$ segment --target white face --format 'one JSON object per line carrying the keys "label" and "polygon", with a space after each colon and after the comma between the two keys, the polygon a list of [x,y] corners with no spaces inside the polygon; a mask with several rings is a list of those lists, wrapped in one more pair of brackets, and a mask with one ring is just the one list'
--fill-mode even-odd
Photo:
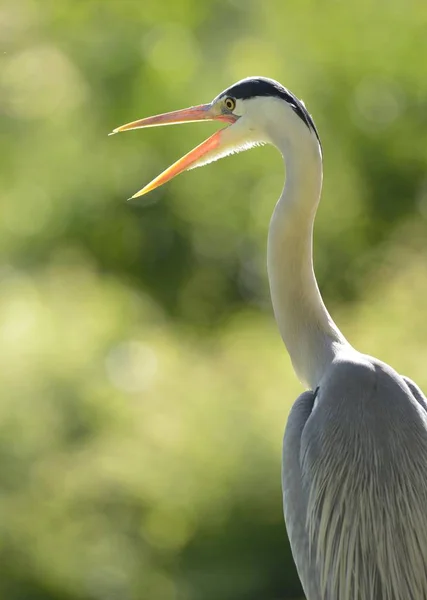
{"label": "white face", "polygon": [[245,99],[235,99],[230,96],[222,96],[214,100],[211,105],[213,110],[221,114],[237,116],[237,120],[221,131],[221,143],[219,148],[207,153],[190,167],[192,169],[212,162],[229,155],[247,150],[255,146],[267,144],[279,145],[278,140],[283,140],[288,135],[306,135],[310,133],[307,127],[284,100],[271,96],[261,96]]}
{"label": "white face", "polygon": [[238,118],[234,123],[221,130],[221,142],[219,148],[207,153],[189,168],[191,169],[202,166],[226,156],[247,150],[255,146],[268,143],[270,140],[263,127],[263,120],[260,114],[260,106],[257,98],[242,100],[226,96],[214,100],[211,105],[214,111],[226,115],[233,115]]}
{"label": "white face", "polygon": [[[295,105],[277,96],[256,96],[245,99],[234,99],[235,107],[232,113],[240,118],[224,132],[224,137],[230,137],[230,143],[234,140],[237,147],[234,152],[245,150],[254,145],[269,143],[279,148],[282,153],[285,147],[292,144],[293,148],[302,147],[310,140],[315,140],[313,147],[317,152],[320,144],[314,124],[309,114],[303,115],[297,101],[305,108],[302,102],[296,99]],[[221,98],[213,102],[220,102]]]}

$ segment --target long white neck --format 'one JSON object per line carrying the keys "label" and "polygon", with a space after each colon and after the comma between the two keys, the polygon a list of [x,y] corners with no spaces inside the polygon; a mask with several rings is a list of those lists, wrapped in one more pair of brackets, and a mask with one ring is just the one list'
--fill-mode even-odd
{"label": "long white neck", "polygon": [[314,134],[308,130],[289,138],[282,135],[276,130],[274,142],[281,152],[286,165],[286,182],[281,196],[276,205],[270,224],[268,239],[268,271],[272,303],[279,330],[290,355],[295,370],[299,379],[312,389],[317,387],[323,375],[334,358],[343,347],[350,347],[328,313],[319,291],[313,268],[312,251],[313,225],[322,185],[322,156],[320,147]]}

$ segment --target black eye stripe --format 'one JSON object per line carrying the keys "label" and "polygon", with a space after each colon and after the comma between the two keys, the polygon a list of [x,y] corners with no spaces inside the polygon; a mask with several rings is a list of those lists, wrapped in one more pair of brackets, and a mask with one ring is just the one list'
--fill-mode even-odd
{"label": "black eye stripe", "polygon": [[243,100],[261,96],[268,96],[277,97],[287,102],[295,113],[299,116],[309,129],[313,131],[320,143],[318,132],[311,116],[308,112],[303,103],[291,92],[275,80],[261,77],[252,77],[240,81],[221,93],[219,97],[230,96],[234,98]]}

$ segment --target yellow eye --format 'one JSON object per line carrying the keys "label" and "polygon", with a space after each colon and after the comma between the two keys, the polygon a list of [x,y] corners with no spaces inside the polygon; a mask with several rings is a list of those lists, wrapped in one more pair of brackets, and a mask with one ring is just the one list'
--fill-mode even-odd
{"label": "yellow eye", "polygon": [[232,111],[234,110],[236,106],[236,102],[233,98],[229,97],[228,97],[224,100],[224,104],[226,108],[230,111]]}

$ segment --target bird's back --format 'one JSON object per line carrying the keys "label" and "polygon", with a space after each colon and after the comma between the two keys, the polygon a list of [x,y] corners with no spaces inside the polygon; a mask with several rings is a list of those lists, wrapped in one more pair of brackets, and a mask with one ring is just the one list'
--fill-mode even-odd
{"label": "bird's back", "polygon": [[[381,362],[356,354],[352,359],[337,361],[321,383],[316,399],[303,395],[297,402],[289,418],[284,441],[283,480],[285,515],[294,556],[308,600],[427,600],[427,415],[420,396],[418,400],[403,378]],[[292,455],[298,437],[298,456]]]}

